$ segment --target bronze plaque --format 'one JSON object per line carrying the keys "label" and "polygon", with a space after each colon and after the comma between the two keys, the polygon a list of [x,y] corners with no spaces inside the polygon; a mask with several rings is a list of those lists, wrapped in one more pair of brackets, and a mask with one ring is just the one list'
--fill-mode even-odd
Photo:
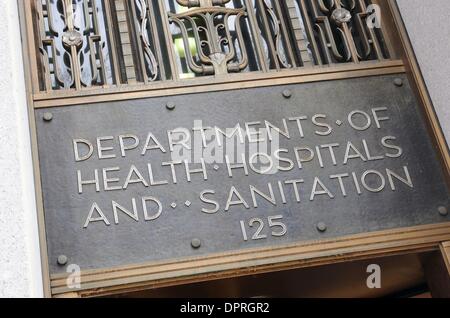
{"label": "bronze plaque", "polygon": [[448,222],[449,193],[435,150],[432,145],[419,107],[405,77],[403,87],[394,85],[394,75],[368,78],[195,94],[43,109],[36,111],[40,163],[47,239],[51,273],[65,272],[65,268],[57,264],[58,255],[67,255],[69,264],[76,264],[83,270],[107,268],[156,261],[170,261],[252,248],[283,245],[402,227]]}

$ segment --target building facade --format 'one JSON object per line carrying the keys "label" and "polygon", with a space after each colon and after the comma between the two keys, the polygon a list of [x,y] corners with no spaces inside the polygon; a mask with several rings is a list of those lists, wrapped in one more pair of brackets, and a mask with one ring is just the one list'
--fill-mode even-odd
{"label": "building facade", "polygon": [[[84,274],[82,265],[81,288],[66,287],[67,277],[57,270],[73,261],[60,252],[58,240],[77,249],[86,249],[85,241],[76,235],[65,239],[48,227],[61,225],[56,212],[42,217],[45,210],[55,206],[55,211],[72,207],[71,197],[53,201],[51,185],[64,188],[65,165],[42,152],[49,150],[56,158],[63,159],[51,145],[59,145],[53,130],[46,134],[45,124],[55,125],[62,135],[86,126],[71,121],[90,122],[82,108],[78,112],[77,105],[99,105],[101,115],[110,105],[115,110],[105,117],[119,127],[122,114],[141,101],[158,101],[171,111],[179,106],[188,95],[218,93],[209,103],[218,109],[216,98],[224,98],[220,103],[238,103],[242,99],[252,108],[252,101],[247,94],[235,99],[229,94],[243,88],[270,95],[270,89],[280,91],[283,99],[289,101],[298,87],[306,95],[324,82],[329,94],[341,96],[333,81],[347,79],[357,88],[359,79],[387,76],[393,87],[406,86],[408,81],[421,109],[420,116],[427,122],[430,139],[439,159],[428,159],[439,163],[448,179],[448,141],[450,137],[450,117],[448,81],[450,53],[448,38],[450,27],[447,22],[450,4],[443,0],[354,1],[359,9],[352,8],[351,1],[337,1],[330,10],[328,1],[287,1],[282,6],[276,1],[173,1],[37,1],[30,7],[24,1],[8,0],[0,3],[2,47],[0,57],[2,74],[0,85],[2,115],[0,119],[0,201],[2,208],[0,240],[0,297],[96,296],[111,295],[133,296],[184,295],[190,291],[203,296],[380,296],[393,295],[426,282],[434,296],[446,296],[449,289],[433,285],[435,281],[448,280],[450,251],[450,228],[445,220],[449,206],[443,203],[437,207],[440,222],[426,219],[423,229],[419,215],[415,227],[403,220],[387,228],[390,239],[377,241],[376,234],[353,238],[357,243],[350,248],[340,244],[333,250],[330,245],[316,246],[311,250],[291,245],[260,261],[258,254],[270,252],[258,249],[241,260],[237,254],[221,256],[227,266],[207,260],[183,263],[168,276],[161,274],[175,262],[163,263],[167,258],[147,259],[157,265],[128,268],[126,258],[140,260],[139,248],[118,261],[98,257],[98,268],[89,260],[91,255],[109,255],[98,250],[89,250],[83,259],[90,270]],[[374,263],[385,268],[386,289],[358,289],[353,293],[345,288],[350,285],[335,278],[349,271],[367,270]],[[373,24],[382,23],[381,28],[358,33],[357,17],[367,13],[359,8],[372,3],[382,8],[379,22],[374,8]],[[286,286],[287,293],[272,286],[291,280],[307,283],[296,292],[294,286]],[[124,139],[137,141],[127,131],[121,131],[123,158],[134,145],[123,146]],[[91,210],[80,230],[99,220],[91,213],[101,211],[99,205]],[[66,107],[73,106],[74,114],[62,123],[55,123],[57,116],[63,117]],[[330,293],[320,279],[323,273],[334,277]],[[100,126],[91,136],[109,135],[112,126]],[[365,284],[370,271],[364,271],[350,278]],[[83,34],[76,26],[84,17],[91,24]],[[205,239],[187,238],[194,251]],[[114,218],[99,214],[101,222],[114,226]],[[329,230],[331,220],[317,224],[319,232]],[[184,200],[166,209],[174,210],[184,203],[188,209],[192,202]],[[227,39],[214,42],[212,28]],[[111,276],[104,278],[94,270],[107,268]],[[240,288],[256,285],[262,287],[245,294]],[[78,178],[81,189],[95,184]],[[378,124],[386,117],[374,113],[372,120]],[[399,278],[395,268],[408,272],[406,277]],[[213,290],[222,285],[227,292],[217,294]],[[124,188],[137,180],[130,177],[125,180]],[[215,15],[201,24],[196,18]],[[327,128],[317,116],[316,127]],[[191,167],[189,177],[202,172]],[[94,121],[99,123],[102,116],[93,112]],[[369,96],[364,100],[377,104],[377,99]],[[362,131],[364,124],[354,122],[356,129]],[[375,80],[373,91],[383,84]],[[327,242],[334,237],[344,237],[333,232]],[[317,278],[316,283],[307,280],[307,276]],[[150,286],[158,286],[165,289],[150,290]],[[440,178],[429,175],[438,185]],[[79,162],[87,154],[79,152]],[[181,251],[174,259],[184,259]],[[275,235],[284,236],[282,227]],[[191,26],[197,22],[198,33]],[[243,227],[242,233],[247,241],[247,233]],[[56,176],[46,178],[52,170]],[[349,234],[362,234],[352,229]],[[207,46],[203,54],[198,48]],[[153,215],[143,214],[149,221]],[[155,111],[154,116],[166,116]],[[306,102],[314,103],[313,96]],[[150,148],[148,141],[143,151]]]}

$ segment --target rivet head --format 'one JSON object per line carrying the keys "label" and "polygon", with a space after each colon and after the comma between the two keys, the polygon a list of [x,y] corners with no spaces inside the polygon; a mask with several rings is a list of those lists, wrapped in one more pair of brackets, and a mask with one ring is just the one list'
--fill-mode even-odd
{"label": "rivet head", "polygon": [[63,266],[67,264],[68,260],[67,256],[63,255],[59,255],[57,261],[58,265]]}
{"label": "rivet head", "polygon": [[283,97],[287,98],[287,99],[292,97],[292,91],[288,89],[284,90],[282,93]]}
{"label": "rivet head", "polygon": [[327,227],[325,223],[321,222],[319,222],[316,226],[317,230],[320,232],[325,232],[327,229]]}
{"label": "rivet head", "polygon": [[72,30],[73,31],[68,31],[63,34],[62,37],[62,41],[64,45],[64,46],[69,47],[74,46],[78,48],[79,48],[82,46],[83,42],[83,35],[80,33],[76,31]]}
{"label": "rivet head", "polygon": [[336,8],[332,13],[331,17],[334,22],[339,25],[342,25],[343,23],[347,23],[351,21],[352,17],[351,12],[348,10],[344,8]]}
{"label": "rivet head", "polygon": [[192,239],[191,244],[191,246],[195,249],[197,249],[201,247],[201,240],[197,238],[193,238],[195,239]]}
{"label": "rivet head", "polygon": [[438,206],[438,211],[441,216],[448,216],[448,209],[444,206],[440,206],[439,208]]}
{"label": "rivet head", "polygon": [[403,85],[403,79],[399,78],[396,78],[394,81],[394,85],[398,87],[402,87]]}
{"label": "rivet head", "polygon": [[50,122],[50,120],[51,122],[53,118],[53,114],[49,112],[47,112],[43,114],[43,117],[44,121]]}
{"label": "rivet head", "polygon": [[168,102],[166,105],[166,108],[171,111],[175,109],[176,108],[176,104],[172,102]]}

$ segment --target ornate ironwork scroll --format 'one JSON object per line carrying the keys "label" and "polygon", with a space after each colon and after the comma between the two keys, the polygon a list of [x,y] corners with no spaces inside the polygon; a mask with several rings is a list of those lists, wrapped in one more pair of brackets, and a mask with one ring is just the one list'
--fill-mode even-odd
{"label": "ornate ironwork scroll", "polygon": [[145,75],[145,81],[154,81],[158,78],[159,74],[159,66],[155,55],[152,46],[152,42],[149,37],[152,37],[151,22],[151,9],[150,5],[147,0],[135,0],[137,11],[138,33],[140,36],[143,58],[142,62]]}
{"label": "ornate ironwork scroll", "polygon": [[369,15],[368,8],[364,0],[299,0],[305,16],[310,20],[310,38],[313,43],[312,47],[314,51],[318,64],[326,64],[352,62],[357,62],[369,60],[381,60],[388,57],[382,45],[382,38],[375,29],[369,26],[366,20]]}
{"label": "ornate ironwork scroll", "polygon": [[342,63],[359,63],[363,61],[390,59],[381,27],[376,25],[372,27],[368,21],[373,18],[373,7],[370,0],[166,0],[157,1],[145,0],[33,0],[36,16],[36,43],[40,54],[38,63],[41,92],[62,89],[80,89],[93,86],[146,84],[180,78],[209,75],[219,76],[235,72],[261,71],[265,72]]}
{"label": "ornate ironwork scroll", "polygon": [[261,32],[263,43],[265,50],[267,61],[271,68],[281,69],[294,67],[297,63],[295,59],[289,36],[288,26],[283,16],[283,12],[279,1],[265,0],[254,0],[255,11]]}
{"label": "ornate ironwork scroll", "polygon": [[39,50],[41,54],[41,61],[45,86],[45,90],[65,88],[73,88],[78,89],[95,85],[106,85],[112,83],[112,70],[109,64],[109,55],[105,27],[100,25],[104,23],[101,1],[93,0],[37,0],[37,12],[40,29]]}
{"label": "ornate ironwork scroll", "polygon": [[[246,68],[248,64],[248,57],[241,27],[241,18],[247,15],[245,8],[229,8],[221,6],[231,1],[229,0],[177,0],[178,5],[188,8],[193,8],[181,13],[169,13],[169,21],[176,24],[180,29],[187,63],[191,71],[197,74],[204,75],[221,75],[233,72],[238,72]],[[194,38],[196,54],[191,53],[191,47],[190,38]],[[234,35],[230,29],[230,24],[234,25]],[[238,58],[238,50],[241,54]]]}

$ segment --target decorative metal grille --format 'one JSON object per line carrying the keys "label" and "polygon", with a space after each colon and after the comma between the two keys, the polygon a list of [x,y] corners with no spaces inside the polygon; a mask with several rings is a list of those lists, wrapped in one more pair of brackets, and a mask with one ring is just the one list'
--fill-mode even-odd
{"label": "decorative metal grille", "polygon": [[36,40],[40,85],[40,91],[68,89],[80,90],[94,87],[117,86],[129,84],[149,84],[156,81],[174,81],[202,76],[225,76],[231,73],[250,72],[254,71],[269,72],[343,63],[356,63],[389,59],[390,55],[385,43],[383,30],[369,27],[367,22],[371,14],[371,1],[367,0],[141,0],[34,0],[32,4],[35,17]]}
{"label": "decorative metal grille", "polygon": [[77,1],[67,0],[41,0],[37,6],[37,16],[40,28],[39,39],[39,49],[41,56],[43,83],[43,89],[48,90],[59,88],[74,88],[78,89],[95,85],[106,85],[112,82],[111,62],[109,56],[109,46],[106,33],[103,2],[91,0],[81,0]]}

